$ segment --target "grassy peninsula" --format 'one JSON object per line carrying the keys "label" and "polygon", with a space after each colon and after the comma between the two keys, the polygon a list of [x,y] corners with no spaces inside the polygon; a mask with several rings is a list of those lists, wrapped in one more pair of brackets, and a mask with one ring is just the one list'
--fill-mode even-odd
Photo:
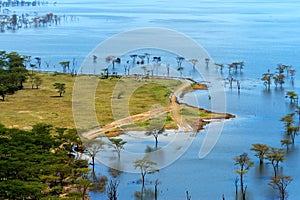
{"label": "grassy peninsula", "polygon": [[[72,111],[72,94],[74,82],[76,78],[70,75],[57,73],[53,74],[38,73],[42,80],[42,83],[38,89],[32,89],[31,85],[28,80],[24,84],[24,88],[18,91],[13,95],[7,95],[6,100],[0,103],[0,123],[7,127],[11,127],[30,130],[35,123],[42,123],[51,124],[56,127],[75,128]],[[134,90],[132,94],[122,92],[116,97],[112,96],[116,84],[123,80],[116,78],[110,78],[108,79],[99,79],[99,83],[96,92],[95,108],[99,123],[101,127],[111,123],[115,120],[111,110],[111,106],[112,98],[117,98],[124,99],[129,98],[129,108],[130,116],[134,116],[151,110],[153,105],[159,105],[166,108],[172,107],[170,99],[170,94],[181,86],[182,82],[178,80],[150,79],[142,80],[142,84],[137,88],[130,88],[131,86],[136,87],[137,80],[133,78],[127,78],[127,82],[130,82],[126,86],[126,90]],[[199,110],[181,104],[178,114],[189,120],[197,118],[210,118],[210,113],[203,110]],[[130,130],[134,127],[135,129],[142,130],[150,123],[149,118],[145,120],[138,120],[134,125],[125,125],[121,127]],[[170,110],[166,109],[166,113],[165,128],[177,129],[177,125]],[[65,83],[66,91],[64,95],[60,98],[57,91],[52,85],[58,82]],[[92,77],[86,76],[87,80]]]}

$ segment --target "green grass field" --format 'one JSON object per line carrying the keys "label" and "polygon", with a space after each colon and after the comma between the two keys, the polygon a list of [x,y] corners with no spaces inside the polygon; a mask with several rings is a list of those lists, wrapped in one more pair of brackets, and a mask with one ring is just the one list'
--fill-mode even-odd
{"label": "green grass field", "polygon": [[[48,74],[39,74],[43,82],[39,89],[32,89],[29,83],[24,83],[24,89],[17,92],[16,94],[7,96],[5,101],[0,103],[0,123],[8,127],[12,127],[24,129],[30,129],[35,123],[43,123],[52,124],[57,127],[75,128],[72,110],[72,95],[74,82],[76,78],[69,75],[57,74],[58,75]],[[120,81],[119,79],[99,79],[96,95],[95,107],[99,123],[102,126],[114,121],[114,117],[111,110],[112,101],[116,100],[121,102],[116,105],[115,101],[113,109],[121,113],[128,108],[130,115],[138,114],[144,112],[149,111],[153,105],[167,106],[169,103],[169,97],[171,90],[179,86],[182,82],[175,80],[144,80],[139,82],[134,79],[125,79]],[[66,92],[63,97],[59,97],[58,93],[52,85],[57,82],[66,83]],[[116,92],[116,85],[121,85],[121,90]],[[96,77],[85,76],[86,80],[87,79]],[[125,85],[122,81],[126,83]]]}

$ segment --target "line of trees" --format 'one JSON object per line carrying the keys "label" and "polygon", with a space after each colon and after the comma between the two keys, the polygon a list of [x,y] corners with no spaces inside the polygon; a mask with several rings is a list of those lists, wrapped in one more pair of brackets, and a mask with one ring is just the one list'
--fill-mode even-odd
{"label": "line of trees", "polygon": [[261,79],[268,90],[270,90],[272,83],[274,83],[276,88],[278,87],[278,85],[282,88],[284,83],[285,83],[286,78],[288,77],[292,78],[291,79],[293,85],[294,79],[294,77],[296,72],[291,65],[278,64],[276,69],[275,73],[271,73],[269,69],[268,70],[266,73],[262,74],[262,78]]}
{"label": "line of trees", "polygon": [[[289,152],[290,146],[295,144],[295,139],[299,132],[299,126],[295,125],[294,115],[298,112],[298,107],[295,112],[288,114],[279,120],[284,123],[284,127],[285,131],[284,138],[280,141],[282,147],[272,147],[265,144],[258,143],[252,144],[251,151],[255,152],[255,155],[259,160],[260,167],[265,163],[265,160],[267,160],[266,164],[271,165],[273,169],[273,174],[270,178],[270,182],[267,184],[277,191],[279,196],[280,200],[286,200],[288,196],[287,187],[292,181],[294,179],[290,176],[282,174],[282,172],[279,168],[280,164],[286,160],[286,156]],[[238,199],[239,192],[238,191],[238,181],[240,181],[240,185],[241,199],[246,200],[246,193],[247,187],[244,183],[244,176],[254,164],[250,157],[249,158],[247,153],[244,153],[239,156],[234,157],[235,165],[239,166],[236,172],[239,176],[235,181],[236,193],[236,199]]]}

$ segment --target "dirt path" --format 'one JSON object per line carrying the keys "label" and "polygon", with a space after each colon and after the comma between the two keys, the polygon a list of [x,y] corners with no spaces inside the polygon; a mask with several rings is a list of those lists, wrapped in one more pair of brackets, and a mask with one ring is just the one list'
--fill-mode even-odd
{"label": "dirt path", "polygon": [[170,100],[171,101],[171,105],[167,107],[163,108],[160,108],[149,111],[139,114],[127,117],[123,119],[117,120],[99,129],[94,129],[84,133],[82,133],[82,137],[86,138],[87,139],[93,139],[98,137],[103,136],[108,132],[113,131],[117,128],[123,126],[132,124],[136,122],[142,122],[148,120],[152,117],[158,117],[170,111],[175,122],[179,127],[182,131],[192,131],[192,129],[185,121],[180,115],[180,105],[177,101],[177,97],[179,93],[183,91],[186,88],[190,86],[190,84],[188,81],[184,81],[180,87],[175,91],[173,91],[173,94]]}
{"label": "dirt path", "polygon": [[184,81],[182,85],[175,91],[174,92],[171,98],[171,103],[170,110],[173,118],[175,122],[179,127],[182,131],[192,131],[192,128],[186,122],[182,117],[180,114],[180,105],[177,100],[177,96],[178,96],[180,92],[184,91],[188,86],[189,88],[191,84],[189,82],[185,81]]}

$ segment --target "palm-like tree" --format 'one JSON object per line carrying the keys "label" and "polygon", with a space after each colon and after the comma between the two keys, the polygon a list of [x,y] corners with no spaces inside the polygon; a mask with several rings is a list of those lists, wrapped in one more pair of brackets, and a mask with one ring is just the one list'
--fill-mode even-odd
{"label": "palm-like tree", "polygon": [[195,71],[195,67],[198,61],[199,63],[199,60],[197,59],[190,59],[189,62],[192,63],[193,69],[193,71]]}

